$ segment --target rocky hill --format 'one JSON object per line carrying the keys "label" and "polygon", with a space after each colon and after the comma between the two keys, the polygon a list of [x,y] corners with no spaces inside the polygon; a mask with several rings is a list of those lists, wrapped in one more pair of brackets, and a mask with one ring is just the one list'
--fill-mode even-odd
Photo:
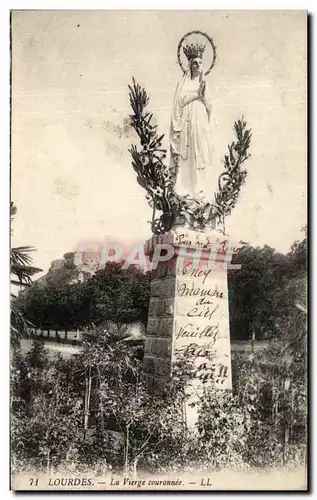
{"label": "rocky hill", "polygon": [[[63,285],[68,284],[73,284],[84,281],[90,277],[94,273],[87,264],[81,264],[77,266],[74,262],[74,252],[69,252],[64,254],[63,259],[60,259],[52,261],[48,272],[43,276],[33,281],[33,287],[45,289],[46,287]],[[19,298],[25,297],[29,290],[26,288],[19,293]]]}

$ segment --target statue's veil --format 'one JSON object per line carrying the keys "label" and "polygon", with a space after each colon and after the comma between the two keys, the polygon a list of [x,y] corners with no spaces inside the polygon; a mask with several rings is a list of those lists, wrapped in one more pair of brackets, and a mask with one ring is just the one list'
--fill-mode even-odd
{"label": "statue's veil", "polygon": [[172,109],[171,120],[170,138],[171,150],[171,154],[182,155],[187,154],[186,146],[187,144],[187,130],[186,126],[182,131],[182,112],[183,114],[182,97],[184,88],[190,80],[190,66],[188,61],[188,66],[181,80],[177,85],[174,96]]}
{"label": "statue's veil", "polygon": [[184,88],[189,81],[190,79],[190,67],[188,62],[188,66],[182,77],[181,81],[178,83],[175,92],[173,102],[172,115],[172,119],[173,129],[176,130],[180,130],[178,121],[179,122],[181,115],[182,112],[181,101],[180,97]]}

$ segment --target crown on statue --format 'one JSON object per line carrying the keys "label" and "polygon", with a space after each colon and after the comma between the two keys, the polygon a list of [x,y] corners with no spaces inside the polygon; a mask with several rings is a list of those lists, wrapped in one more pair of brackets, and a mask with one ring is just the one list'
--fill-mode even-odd
{"label": "crown on statue", "polygon": [[189,61],[191,59],[198,58],[196,57],[202,58],[205,49],[205,45],[203,44],[195,43],[197,44],[191,43],[193,44],[187,45],[183,48],[184,53]]}

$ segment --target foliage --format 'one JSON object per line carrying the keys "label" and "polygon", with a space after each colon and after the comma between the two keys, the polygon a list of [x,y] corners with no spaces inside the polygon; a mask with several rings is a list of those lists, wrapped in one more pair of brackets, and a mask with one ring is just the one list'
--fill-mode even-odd
{"label": "foliage", "polygon": [[74,328],[78,328],[82,326],[85,319],[86,310],[81,299],[83,287],[83,283],[73,284],[67,284],[56,286],[49,286],[45,288],[32,287],[24,297],[19,302],[21,310],[27,319],[32,322],[36,328],[59,330],[68,330]]}
{"label": "foliage", "polygon": [[[10,263],[11,287],[14,286],[24,287],[31,286],[33,276],[42,270],[38,268],[31,266],[32,260],[31,256],[29,254],[35,250],[33,247],[27,246],[10,248]],[[11,343],[14,348],[18,347],[22,335],[26,334],[27,330],[31,326],[19,309],[17,305],[17,297],[11,290],[11,312],[10,337]],[[13,202],[12,201],[10,204],[10,213],[11,227],[17,210]],[[11,229],[11,236],[12,234],[12,227]]]}
{"label": "foliage", "polygon": [[263,468],[267,466],[268,462],[273,465],[280,465],[291,459],[297,458],[298,450],[304,449],[306,440],[307,402],[306,397],[307,393],[306,374],[302,356],[290,357],[286,351],[283,343],[272,341],[264,351],[247,356],[243,355],[234,359],[232,368],[235,375],[234,383],[235,391],[240,406],[246,408],[250,417],[250,426],[247,440],[244,450],[243,457],[251,466]]}
{"label": "foliage", "polygon": [[[162,140],[164,135],[158,136],[157,131],[157,126],[151,124],[153,115],[144,110],[150,101],[146,92],[133,78],[133,86],[129,86],[130,93],[129,96],[133,113],[130,117],[132,121],[132,125],[140,139],[142,150],[139,152],[133,144],[129,151],[132,157],[132,165],[137,174],[137,181],[147,192],[147,198],[153,211],[152,224],[152,231],[157,234],[163,231],[169,223],[172,212],[176,208],[174,199],[173,182],[168,168],[164,165],[163,161],[166,157],[166,151],[162,146]],[[155,214],[156,210],[162,211],[163,215],[161,219],[155,219]]]}
{"label": "foliage", "polygon": [[242,457],[244,449],[246,445],[248,433],[250,426],[250,415],[247,409],[241,405],[237,397],[232,395],[231,391],[217,390],[212,386],[210,389],[206,390],[200,400],[197,427],[198,425],[199,438],[196,451],[197,459],[205,468],[218,469],[230,466],[232,468],[241,466],[243,463]]}
{"label": "foliage", "polygon": [[[21,247],[10,248],[10,265],[11,281],[11,285],[22,286],[29,286],[32,282],[32,277],[37,273],[42,271],[41,269],[31,266],[32,258],[29,254],[35,250],[33,247],[27,246]],[[10,208],[11,222],[11,226],[17,210],[13,202],[11,202]]]}
{"label": "foliage", "polygon": [[[224,223],[225,216],[229,215],[234,207],[241,188],[245,181],[247,173],[242,167],[244,163],[249,157],[248,151],[251,143],[251,131],[247,128],[247,124],[242,118],[235,122],[234,129],[236,140],[228,146],[228,154],[224,156],[224,165],[225,171],[220,175],[218,183],[219,190],[215,195],[212,203],[196,199],[192,199],[188,196],[182,197],[176,194],[173,187],[174,183],[173,177],[169,169],[164,163],[166,156],[166,151],[162,146],[163,135],[157,135],[157,125],[151,125],[153,115],[145,110],[149,103],[149,99],[145,90],[133,78],[133,83],[129,88],[130,104],[133,112],[130,116],[132,125],[139,137],[142,149],[139,151],[133,144],[129,151],[132,157],[132,165],[137,174],[137,181],[147,192],[146,196],[153,211],[151,227],[154,234],[159,234],[169,230],[177,222],[188,223],[193,229],[204,230],[209,227],[213,227],[218,223]],[[156,209],[163,212],[160,217],[156,219]]]}
{"label": "foliage", "polygon": [[49,361],[40,342],[25,358],[16,350],[11,371],[11,433],[14,470],[49,470],[63,467],[67,470],[112,469],[136,474],[137,470],[157,472],[201,470],[262,468],[305,459],[303,452],[306,438],[306,387],[301,364],[296,358],[290,362],[283,354],[279,345],[272,344],[264,354],[234,360],[233,367],[235,393],[217,390],[211,385],[202,394],[198,403],[198,419],[196,431],[187,428],[183,417],[188,384],[192,376],[192,366],[181,359],[173,367],[173,375],[161,392],[149,393],[142,382],[140,360],[136,354],[136,349],[118,339],[118,331],[112,330],[98,330],[86,335],[83,354],[67,361],[60,359]]}
{"label": "foliage", "polygon": [[[143,346],[142,337],[132,337],[128,325],[120,323],[122,318],[136,318],[146,314],[149,291],[149,277],[133,269],[123,273],[118,265],[110,264],[86,282],[62,289],[59,297],[74,324],[83,310],[86,318],[99,318],[98,325],[91,323],[84,338],[82,353],[66,361],[62,359],[48,360],[42,342],[35,342],[33,350],[24,357],[18,348],[13,352],[11,375],[11,430],[13,470],[60,469],[79,471],[95,469],[102,473],[111,469],[136,474],[138,470],[157,472],[235,468],[240,470],[280,466],[290,463],[303,464],[305,460],[307,407],[306,274],[305,243],[297,242],[285,257],[266,246],[261,249],[247,246],[241,249],[239,257],[245,264],[229,281],[230,314],[251,332],[254,327],[259,336],[269,331],[274,338],[264,350],[234,356],[232,363],[234,393],[220,391],[210,384],[197,402],[198,422],[195,431],[187,428],[184,408],[188,398],[188,388],[193,376],[193,364],[187,359],[179,359],[172,367],[172,376],[157,393],[149,392],[143,383],[142,370]],[[41,299],[37,291],[38,317],[47,322],[49,306],[43,293]],[[58,304],[51,301],[52,312]],[[46,321],[41,308],[47,311]]]}
{"label": "foliage", "polygon": [[293,243],[291,247],[291,250],[288,255],[291,261],[292,270],[295,274],[302,273],[307,273],[307,237],[308,239],[307,225],[303,225],[302,232],[304,233],[304,237],[302,240],[298,240]]}
{"label": "foliage", "polygon": [[56,465],[76,447],[76,442],[82,432],[82,426],[80,425],[82,400],[75,392],[70,385],[65,384],[64,374],[59,372],[55,363],[49,362],[41,344],[37,343],[32,351],[22,361],[21,356],[16,360],[11,370],[11,444],[13,452],[13,467],[20,468],[26,464],[36,470],[40,468],[47,470]]}
{"label": "foliage", "polygon": [[148,312],[149,290],[150,286],[149,275],[144,273],[132,266],[126,270],[122,269],[122,263],[115,263],[107,262],[105,268],[98,271],[90,278],[80,283],[51,285],[44,288],[32,287],[20,301],[20,307],[25,317],[37,327],[42,329],[65,330],[88,327],[94,324],[99,325],[106,320],[129,323],[139,320],[146,324]]}
{"label": "foliage", "polygon": [[306,336],[307,310],[307,274],[306,270],[307,250],[307,235],[302,241],[298,241],[293,244],[290,252],[285,255],[277,252],[266,244],[263,248],[246,245],[240,248],[233,262],[241,264],[241,270],[228,270],[228,280],[231,336],[235,339],[244,339],[251,338],[262,339],[275,337],[279,338],[283,337],[299,348],[300,344],[304,345]]}
{"label": "foliage", "polygon": [[[233,340],[253,338],[260,339],[285,336],[295,349],[305,348],[307,313],[307,302],[306,253],[306,239],[293,244],[291,252],[285,255],[276,252],[270,246],[256,247],[246,245],[239,250],[236,260],[241,266],[241,270],[228,270],[228,280],[231,336]],[[93,276],[82,283],[52,285],[44,288],[30,287],[27,292],[19,301],[20,311],[25,317],[39,328],[62,329],[80,328],[94,324],[98,326],[108,319],[117,323],[131,323],[139,320],[146,325],[147,320],[150,289],[150,276],[131,266],[126,270],[122,269],[122,263],[108,263],[104,269],[97,271]]]}
{"label": "foliage", "polygon": [[234,130],[236,138],[236,142],[232,142],[228,147],[228,154],[224,156],[224,166],[225,170],[220,176],[218,180],[218,187],[219,191],[215,195],[215,200],[214,204],[219,211],[223,218],[231,213],[236,204],[240,190],[245,181],[247,175],[247,171],[241,167],[250,156],[248,152],[251,142],[251,130],[247,129],[247,123],[243,118],[235,122],[234,126]]}
{"label": "foliage", "polygon": [[85,284],[83,291],[83,300],[84,304],[89,304],[89,323],[94,323],[98,324],[106,320],[110,320],[120,323],[127,323],[140,320],[145,323],[147,322],[150,281],[150,277],[148,273],[145,274],[140,270],[131,265],[128,269],[122,269],[122,262],[117,263],[107,262],[104,269],[97,271]]}
{"label": "foliage", "polygon": [[[88,377],[92,377],[92,385],[95,389],[95,413],[98,443],[103,443],[108,436],[104,429],[112,429],[122,434],[122,440],[117,455],[112,457],[114,466],[124,467],[126,471],[136,467],[139,462],[144,467],[156,457],[169,455],[168,450],[178,442],[180,434],[184,432],[182,405],[179,404],[182,392],[179,385],[179,379],[174,377],[169,385],[168,382],[163,396],[148,393],[142,381],[142,365],[138,356],[138,348],[118,339],[120,332],[111,330],[108,323],[107,329],[102,331],[98,330],[87,336],[83,354],[79,362]],[[183,371],[180,376],[185,379],[187,374]]]}
{"label": "foliage", "polygon": [[250,338],[254,334],[258,339],[264,336],[273,336],[277,334],[278,330],[276,319],[287,306],[287,295],[285,291],[285,279],[289,265],[287,257],[274,251],[274,249],[266,245],[262,248],[247,245],[239,249],[236,260],[241,266],[241,270],[228,270],[229,305],[230,311],[230,327],[234,339],[243,334],[243,338]]}

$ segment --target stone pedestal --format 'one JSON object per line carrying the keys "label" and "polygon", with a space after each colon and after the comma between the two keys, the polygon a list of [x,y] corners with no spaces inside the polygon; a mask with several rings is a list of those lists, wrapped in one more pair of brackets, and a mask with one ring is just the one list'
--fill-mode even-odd
{"label": "stone pedestal", "polygon": [[[229,243],[228,238],[219,232],[201,233],[189,230],[175,229],[163,235],[157,236],[146,242],[145,252],[152,260],[153,266],[157,265],[156,269],[152,269],[152,277],[147,334],[145,342],[144,377],[149,390],[162,389],[170,375],[172,362],[182,353],[190,357],[195,365],[195,378],[190,389],[192,395],[191,402],[209,384],[215,384],[216,388],[231,389],[231,363],[229,321],[227,276],[227,265],[231,260],[232,254],[235,250]],[[157,247],[156,255],[170,252],[169,245],[173,250],[173,257],[163,262],[155,261],[155,248]],[[187,423],[191,426],[196,417],[194,409],[187,409]]]}

